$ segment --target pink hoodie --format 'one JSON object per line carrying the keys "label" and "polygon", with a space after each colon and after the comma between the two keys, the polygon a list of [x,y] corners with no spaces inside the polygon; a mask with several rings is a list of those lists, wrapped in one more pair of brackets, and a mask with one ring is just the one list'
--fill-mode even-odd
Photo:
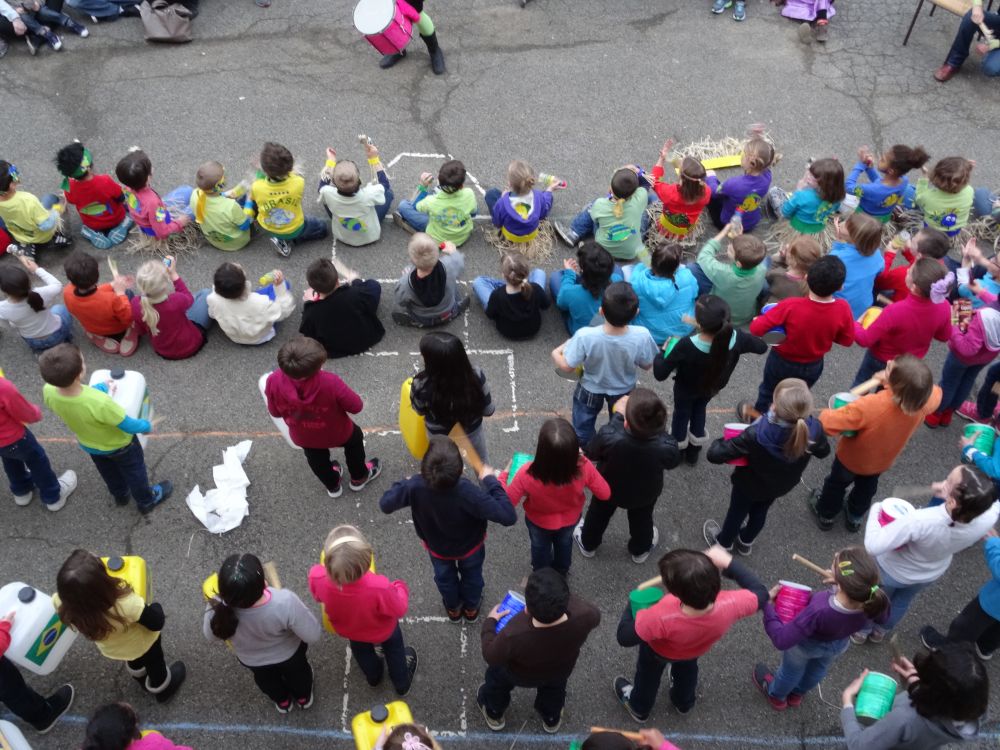
{"label": "pink hoodie", "polygon": [[989,364],[1000,352],[1000,311],[990,307],[983,307],[976,311],[969,323],[967,331],[963,334],[957,326],[953,326],[951,337],[948,343],[949,348],[964,365],[969,366]]}
{"label": "pink hoodie", "polygon": [[302,448],[329,448],[342,446],[349,440],[355,426],[349,415],[359,413],[363,407],[363,400],[335,374],[321,370],[312,376],[304,379],[293,379],[279,369],[269,375],[265,388],[265,396],[270,414],[277,418],[283,418],[288,426],[292,441]]}
{"label": "pink hoodie", "polygon": [[150,731],[141,738],[129,744],[127,750],[194,750],[188,746],[177,745],[162,735],[155,731]]}

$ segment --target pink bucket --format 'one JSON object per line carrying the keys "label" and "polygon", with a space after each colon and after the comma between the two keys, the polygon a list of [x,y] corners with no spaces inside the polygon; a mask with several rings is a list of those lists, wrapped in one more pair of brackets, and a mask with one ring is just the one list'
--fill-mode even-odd
{"label": "pink bucket", "polygon": [[395,54],[403,51],[409,42],[412,35],[412,26],[419,18],[420,14],[404,0],[360,0],[354,11],[354,24],[356,28],[376,50],[383,54]]}
{"label": "pink bucket", "polygon": [[802,584],[786,581],[779,581],[780,588],[774,603],[775,608],[778,618],[784,623],[791,622],[808,604],[811,597],[811,588]]}
{"label": "pink bucket", "polygon": [[885,526],[903,516],[914,511],[914,506],[905,500],[898,498],[887,498],[881,502],[878,520],[880,525]]}
{"label": "pink bucket", "polygon": [[[728,423],[724,425],[723,436],[725,440],[731,440],[746,430],[749,425],[741,423]],[[748,461],[746,457],[740,457],[727,462],[728,464],[736,466],[744,466],[748,465]]]}

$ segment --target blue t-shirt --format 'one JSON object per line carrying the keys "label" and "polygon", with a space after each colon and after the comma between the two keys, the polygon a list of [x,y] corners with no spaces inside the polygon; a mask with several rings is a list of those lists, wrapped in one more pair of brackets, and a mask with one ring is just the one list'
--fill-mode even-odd
{"label": "blue t-shirt", "polygon": [[649,268],[640,263],[635,267],[630,281],[639,299],[639,310],[634,320],[635,324],[647,328],[657,343],[662,344],[668,337],[689,335],[693,327],[683,321],[683,316],[694,316],[695,301],[698,295],[698,285],[691,271],[683,265],[678,268],[673,279],[655,276]]}
{"label": "blue t-shirt", "polygon": [[852,315],[856,320],[873,304],[874,298],[873,288],[876,276],[884,270],[884,262],[881,252],[877,250],[869,256],[862,256],[852,244],[837,241],[833,243],[830,254],[840,258],[846,266],[846,278],[842,289],[834,294],[835,297],[846,300],[851,307]]}
{"label": "blue t-shirt", "polygon": [[[898,186],[887,186],[881,182],[881,174],[873,167],[859,162],[854,166],[845,183],[846,192],[855,194],[859,199],[859,210],[884,222],[888,221],[894,208],[903,204],[903,197],[909,185],[908,178],[904,176]],[[858,184],[858,180],[862,172],[866,174],[870,182],[863,184]]]}
{"label": "blue t-shirt", "polygon": [[628,393],[635,388],[637,381],[637,367],[650,367],[658,353],[658,348],[646,328],[634,325],[628,325],[623,335],[611,335],[605,332],[603,325],[582,328],[575,333],[566,346],[563,353],[567,363],[574,368],[583,363],[584,371],[580,383],[590,393],[617,395]]}
{"label": "blue t-shirt", "polygon": [[816,189],[810,187],[795,191],[780,208],[784,217],[789,219],[794,229],[802,234],[815,234],[823,231],[829,217],[839,209],[840,201],[832,203],[823,200]]}
{"label": "blue t-shirt", "polygon": [[[576,272],[565,268],[562,272],[562,282],[555,302],[557,307],[567,315],[567,326],[570,334],[575,334],[577,330],[590,325],[600,307],[601,302],[600,297],[595,297],[584,287],[580,284]],[[621,273],[614,272],[610,278],[610,282],[623,281]]]}

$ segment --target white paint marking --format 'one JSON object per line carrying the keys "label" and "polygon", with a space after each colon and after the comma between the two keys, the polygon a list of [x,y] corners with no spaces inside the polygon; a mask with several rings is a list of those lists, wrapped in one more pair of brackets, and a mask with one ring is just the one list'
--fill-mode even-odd
{"label": "white paint marking", "polygon": [[348,680],[350,672],[352,655],[351,649],[348,643],[345,648],[345,669],[343,686],[342,713],[341,718],[342,730],[346,732],[350,731],[348,725],[348,704],[349,700],[348,685]]}
{"label": "white paint marking", "polygon": [[408,152],[402,152],[391,159],[385,166],[388,168],[395,166],[403,157],[421,158],[428,158],[441,159],[450,158],[450,156],[445,154]]}
{"label": "white paint marking", "polygon": [[509,428],[501,428],[504,433],[513,433],[519,431],[519,426],[517,418],[516,376],[513,351],[508,356],[508,372],[510,381],[511,395],[511,409],[513,421],[513,426]]}

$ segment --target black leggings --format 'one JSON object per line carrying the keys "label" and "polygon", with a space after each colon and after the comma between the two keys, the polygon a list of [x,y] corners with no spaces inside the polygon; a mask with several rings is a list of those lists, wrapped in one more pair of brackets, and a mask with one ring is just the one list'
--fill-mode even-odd
{"label": "black leggings", "polygon": [[306,656],[307,644],[303,642],[292,656],[285,661],[277,664],[254,666],[245,665],[253,674],[254,680],[260,690],[277,704],[291,699],[306,701],[312,693],[313,673]]}
{"label": "black leggings", "polygon": [[137,680],[142,679],[137,675],[145,670],[146,686],[155,689],[164,685],[169,676],[162,647],[162,639],[158,638],[143,655],[134,660],[127,661],[127,665]]}
{"label": "black leggings", "polygon": [[20,672],[14,664],[5,657],[0,656],[0,703],[5,704],[10,711],[24,721],[37,727],[44,727],[50,719],[52,711],[46,699],[36,692],[25,683]]}
{"label": "black leggings", "polygon": [[[369,472],[366,461],[363,433],[359,426],[355,425],[351,435],[343,446],[347,468],[347,474],[353,479],[360,481],[366,479]],[[329,491],[335,491],[340,485],[340,476],[332,469],[330,448],[302,448],[309,466],[315,475]]]}

